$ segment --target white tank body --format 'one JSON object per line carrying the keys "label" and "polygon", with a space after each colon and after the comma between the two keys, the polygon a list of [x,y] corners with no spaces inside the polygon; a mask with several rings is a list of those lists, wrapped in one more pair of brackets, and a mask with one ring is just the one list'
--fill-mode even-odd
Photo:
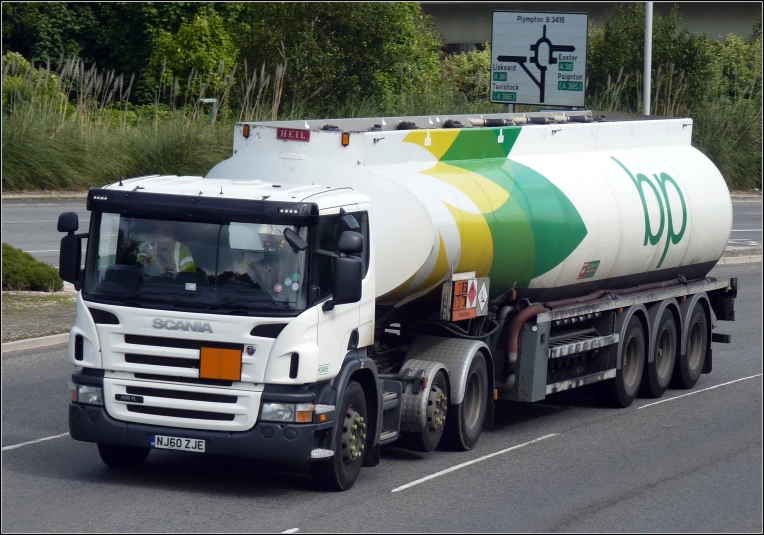
{"label": "white tank body", "polygon": [[[375,248],[376,293],[380,303],[399,304],[434,290],[455,271],[490,277],[492,298],[514,287],[520,297],[549,300],[580,295],[602,288],[623,287],[685,275],[688,279],[706,276],[722,255],[733,225],[731,200],[725,181],[711,160],[690,145],[692,120],[686,119],[657,120],[447,129],[443,128],[351,133],[348,147],[341,146],[339,132],[312,131],[309,142],[278,140],[275,127],[304,127],[303,123],[252,123],[249,139],[241,135],[242,124],[236,126],[233,157],[213,167],[206,178],[247,179],[351,187],[371,198],[370,238]],[[332,123],[350,131],[360,120],[339,120]]]}

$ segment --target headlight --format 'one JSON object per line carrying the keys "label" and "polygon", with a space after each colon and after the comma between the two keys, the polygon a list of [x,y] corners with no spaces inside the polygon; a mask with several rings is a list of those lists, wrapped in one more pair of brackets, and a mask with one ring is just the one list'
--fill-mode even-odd
{"label": "headlight", "polygon": [[295,415],[295,404],[275,403],[263,403],[261,415],[261,420],[268,421],[274,421],[293,422]]}
{"label": "headlight", "polygon": [[100,387],[86,385],[72,384],[70,383],[70,388],[72,391],[72,401],[75,402],[96,405],[103,405],[103,389]]}
{"label": "headlight", "polygon": [[275,421],[305,423],[311,423],[313,420],[313,413],[316,408],[313,404],[300,404],[270,403],[263,403],[261,415],[261,420],[266,421]]}

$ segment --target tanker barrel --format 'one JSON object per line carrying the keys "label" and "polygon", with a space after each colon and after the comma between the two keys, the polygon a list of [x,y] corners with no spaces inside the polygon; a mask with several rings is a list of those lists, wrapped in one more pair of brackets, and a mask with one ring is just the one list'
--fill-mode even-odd
{"label": "tanker barrel", "polygon": [[590,116],[582,115],[576,115],[572,116],[568,116],[568,121],[571,122],[581,122],[583,123],[590,122],[593,120]]}
{"label": "tanker barrel", "polygon": [[517,117],[512,117],[512,124],[517,125],[527,124],[529,120],[528,117],[522,116],[515,116]]}
{"label": "tanker barrel", "polygon": [[550,121],[548,117],[544,116],[537,116],[533,117],[528,117],[528,121],[532,124],[549,124]]}
{"label": "tanker barrel", "polygon": [[568,116],[564,115],[556,115],[558,116],[554,116],[553,119],[556,123],[564,123],[568,122]]}

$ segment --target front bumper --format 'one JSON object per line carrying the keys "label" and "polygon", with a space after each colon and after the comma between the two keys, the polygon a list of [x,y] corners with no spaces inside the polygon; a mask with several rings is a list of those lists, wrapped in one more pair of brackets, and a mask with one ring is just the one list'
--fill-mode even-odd
{"label": "front bumper", "polygon": [[202,439],[206,441],[205,455],[228,456],[270,461],[287,464],[309,463],[311,459],[311,451],[318,448],[324,448],[329,439],[334,422],[325,422],[317,424],[284,424],[265,422],[259,422],[250,430],[243,432],[204,431],[181,428],[140,424],[119,421],[111,417],[103,407],[70,402],[69,411],[69,425],[71,437],[75,440],[129,447],[150,448],[150,435],[162,435],[194,439]]}

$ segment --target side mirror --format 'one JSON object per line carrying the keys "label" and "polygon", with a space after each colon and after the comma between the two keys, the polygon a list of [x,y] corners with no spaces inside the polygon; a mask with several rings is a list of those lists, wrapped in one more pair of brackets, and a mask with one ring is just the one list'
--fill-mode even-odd
{"label": "side mirror", "polygon": [[72,233],[78,231],[78,214],[75,212],[66,212],[60,214],[58,219],[57,228],[59,232],[63,232]]}
{"label": "side mirror", "polygon": [[62,279],[75,285],[75,289],[79,284],[79,278],[81,262],[81,239],[71,233],[61,239],[59,262],[59,273]]}
{"label": "side mirror", "polygon": [[335,257],[335,265],[333,295],[332,299],[324,303],[323,310],[331,310],[337,305],[360,302],[362,295],[363,263],[359,258],[352,256]]}
{"label": "side mirror", "polygon": [[345,231],[341,233],[338,243],[338,248],[340,252],[350,255],[360,253],[363,251],[363,237],[361,233],[353,231]]}
{"label": "side mirror", "polygon": [[79,226],[78,215],[76,212],[66,212],[59,215],[57,226],[58,232],[68,232],[61,240],[59,258],[59,273],[62,280],[72,283],[79,291],[80,281],[81,251],[81,238],[88,234],[74,235]]}

